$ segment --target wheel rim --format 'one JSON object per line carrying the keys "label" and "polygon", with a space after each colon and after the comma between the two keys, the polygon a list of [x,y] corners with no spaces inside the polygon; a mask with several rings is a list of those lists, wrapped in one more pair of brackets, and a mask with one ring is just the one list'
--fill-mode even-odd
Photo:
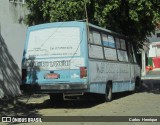
{"label": "wheel rim", "polygon": [[106,102],[111,101],[112,97],[112,89],[110,83],[108,86],[107,84],[106,91],[105,100]]}

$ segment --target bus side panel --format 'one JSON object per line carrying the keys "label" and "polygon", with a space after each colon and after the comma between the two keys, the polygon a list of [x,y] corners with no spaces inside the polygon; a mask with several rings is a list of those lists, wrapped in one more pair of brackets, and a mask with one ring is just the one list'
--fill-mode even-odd
{"label": "bus side panel", "polygon": [[113,81],[112,87],[112,91],[113,93],[120,92],[129,91],[130,89],[131,82],[129,81],[115,81],[114,83]]}
{"label": "bus side panel", "polygon": [[133,75],[141,77],[141,70],[139,65],[137,64],[135,64],[134,67],[135,74]]}
{"label": "bus side panel", "polygon": [[99,83],[96,82],[94,83],[90,83],[90,92],[93,93],[105,94],[105,90],[106,84],[105,82],[97,82]]}
{"label": "bus side panel", "polygon": [[131,91],[135,89],[135,64],[130,64],[131,72],[130,74],[131,78],[131,82],[129,90]]}
{"label": "bus side panel", "polygon": [[109,62],[97,60],[90,60],[89,63],[90,75],[89,73],[90,87],[90,92],[100,93],[104,94],[107,82],[111,80],[113,84],[112,85],[112,92],[119,92],[128,91],[130,88],[130,83],[131,85],[130,78],[130,65],[126,63],[122,63],[118,62],[119,63],[113,62]]}

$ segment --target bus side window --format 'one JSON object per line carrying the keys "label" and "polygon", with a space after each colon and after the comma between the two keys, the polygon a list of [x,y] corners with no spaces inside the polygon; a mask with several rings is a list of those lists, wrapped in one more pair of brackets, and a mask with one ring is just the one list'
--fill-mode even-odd
{"label": "bus side window", "polygon": [[133,56],[131,46],[131,45],[128,41],[128,46],[127,49],[128,47],[127,51],[128,51],[129,62],[133,63]]}
{"label": "bus side window", "polygon": [[133,50],[133,46],[130,48],[132,48],[132,52],[133,60],[134,63],[138,63],[137,62],[135,55],[135,51]]}
{"label": "bus side window", "polygon": [[99,32],[95,31],[90,31],[89,38],[90,36],[89,40],[90,38],[89,45],[89,56],[90,58],[99,59],[104,59],[103,53],[103,49],[101,45],[102,45],[101,42],[101,36]]}
{"label": "bus side window", "polygon": [[104,46],[115,48],[115,42],[113,36],[109,35],[107,36],[106,34],[102,34],[102,42]]}
{"label": "bus side window", "polygon": [[93,35],[91,31],[89,34],[89,43],[94,43],[93,39]]}
{"label": "bus side window", "polygon": [[94,44],[102,45],[101,44],[101,36],[99,32],[95,31],[93,31],[93,38]]}
{"label": "bus side window", "polygon": [[121,49],[126,50],[126,43],[124,39],[120,39],[121,47]]}
{"label": "bus side window", "polygon": [[123,39],[119,39],[120,47],[118,43],[118,38],[116,38],[116,45],[118,45],[117,48],[117,52],[119,61],[120,61],[128,62],[128,57],[126,49],[126,41]]}
{"label": "bus side window", "polygon": [[120,49],[120,42],[119,38],[115,38],[116,44],[117,49]]}
{"label": "bus side window", "polygon": [[102,42],[104,46],[109,46],[108,40],[108,36],[104,34],[102,34]]}
{"label": "bus side window", "polygon": [[115,48],[115,42],[113,36],[109,35],[108,36],[108,46],[114,48]]}
{"label": "bus side window", "polygon": [[112,36],[110,35],[106,36],[108,35],[102,34],[102,42],[104,47],[104,51],[105,59],[112,60],[117,60],[117,56],[115,46],[115,42]]}

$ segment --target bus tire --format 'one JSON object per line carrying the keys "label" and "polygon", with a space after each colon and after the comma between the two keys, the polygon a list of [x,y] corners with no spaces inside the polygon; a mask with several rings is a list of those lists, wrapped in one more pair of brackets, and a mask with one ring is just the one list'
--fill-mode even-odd
{"label": "bus tire", "polygon": [[136,77],[135,84],[135,92],[138,92],[140,90],[141,80],[139,77]]}
{"label": "bus tire", "polygon": [[110,102],[112,99],[112,84],[111,83],[107,83],[106,87],[105,96],[105,102]]}

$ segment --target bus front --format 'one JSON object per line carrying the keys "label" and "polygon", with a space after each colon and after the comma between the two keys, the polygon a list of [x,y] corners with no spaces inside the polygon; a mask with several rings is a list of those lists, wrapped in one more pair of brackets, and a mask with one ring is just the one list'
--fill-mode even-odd
{"label": "bus front", "polygon": [[51,95],[56,95],[64,93],[82,93],[88,90],[87,55],[87,47],[86,38],[87,40],[85,22],[60,22],[58,23],[54,23],[44,24],[33,26],[28,28],[25,46],[22,62],[22,81],[21,90],[27,93],[47,93]]}

